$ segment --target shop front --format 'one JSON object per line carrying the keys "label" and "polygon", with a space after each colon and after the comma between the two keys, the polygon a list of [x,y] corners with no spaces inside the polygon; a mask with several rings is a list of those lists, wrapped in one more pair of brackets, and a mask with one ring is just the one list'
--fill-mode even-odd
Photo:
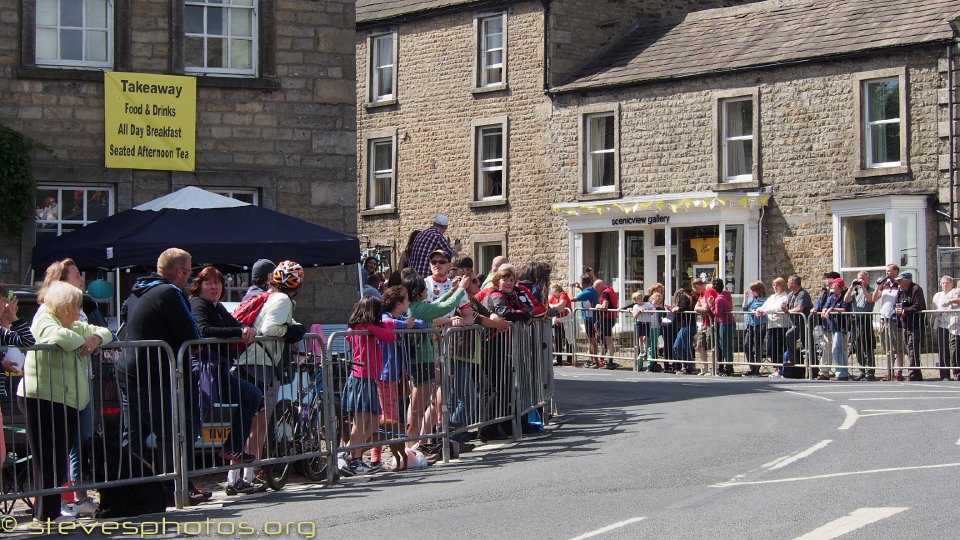
{"label": "shop front", "polygon": [[696,276],[709,280],[720,277],[734,294],[742,293],[747,284],[760,276],[761,253],[759,232],[763,209],[770,197],[770,193],[725,193],[701,192],[630,198],[592,203],[575,202],[554,205],[552,209],[567,221],[571,248],[568,261],[570,283],[576,281],[587,266],[594,268],[600,277],[612,285],[626,304],[632,292],[646,289],[654,283],[664,283],[668,300],[678,288],[689,285]]}

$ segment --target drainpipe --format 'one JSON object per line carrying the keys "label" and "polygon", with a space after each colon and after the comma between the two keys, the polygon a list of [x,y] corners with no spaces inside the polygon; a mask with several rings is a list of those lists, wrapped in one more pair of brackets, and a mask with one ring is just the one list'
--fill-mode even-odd
{"label": "drainpipe", "polygon": [[550,10],[551,0],[541,0],[543,7],[543,20],[544,28],[542,70],[543,68],[543,90],[544,94],[548,93],[550,84],[549,77],[549,50],[550,42],[549,38],[550,18]]}
{"label": "drainpipe", "polygon": [[[955,214],[955,125],[957,120],[955,116],[954,87],[954,53],[955,45],[952,41],[947,48],[947,63],[948,67],[947,76],[948,108],[948,143],[950,196],[949,215],[950,247],[956,247]],[[956,22],[952,20],[950,24],[954,31],[955,36],[959,34]]]}

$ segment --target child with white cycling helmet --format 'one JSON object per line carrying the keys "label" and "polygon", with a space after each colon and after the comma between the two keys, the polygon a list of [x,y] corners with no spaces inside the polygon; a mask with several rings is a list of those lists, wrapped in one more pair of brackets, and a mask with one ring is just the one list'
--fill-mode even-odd
{"label": "child with white cycling helmet", "polygon": [[[301,339],[305,330],[293,317],[295,304],[293,300],[304,280],[304,271],[301,265],[292,261],[282,261],[276,267],[268,284],[268,297],[252,325],[258,337],[266,337],[275,339],[255,342],[242,353],[237,360],[237,371],[239,376],[257,386],[263,392],[263,404],[253,422],[244,452],[260,458],[267,427],[267,410],[272,412],[277,402],[281,360],[285,343]],[[228,495],[266,490],[266,484],[256,478],[256,468],[245,467],[241,478],[238,469],[229,471],[225,490]]]}

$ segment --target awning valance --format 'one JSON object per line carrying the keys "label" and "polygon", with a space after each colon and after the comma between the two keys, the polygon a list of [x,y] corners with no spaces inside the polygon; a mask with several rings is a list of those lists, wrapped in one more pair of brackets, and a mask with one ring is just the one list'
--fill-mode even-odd
{"label": "awning valance", "polygon": [[623,198],[614,200],[594,201],[581,201],[566,203],[555,203],[550,209],[561,216],[579,216],[617,213],[627,215],[648,212],[661,213],[665,211],[676,213],[692,211],[707,211],[725,207],[738,207],[750,209],[766,206],[769,202],[772,192],[767,190],[759,192],[729,192],[719,193],[710,191]]}

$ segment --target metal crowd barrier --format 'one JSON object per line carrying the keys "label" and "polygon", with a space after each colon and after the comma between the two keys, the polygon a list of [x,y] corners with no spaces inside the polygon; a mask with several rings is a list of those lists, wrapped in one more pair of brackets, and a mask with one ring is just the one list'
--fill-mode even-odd
{"label": "metal crowd barrier", "polygon": [[[60,494],[119,487],[148,481],[157,483],[157,496],[170,499],[181,490],[180,447],[175,420],[180,413],[175,384],[177,369],[175,357],[167,344],[161,341],[113,342],[99,348],[88,362],[55,346],[39,345],[22,350],[35,368],[25,382],[22,374],[4,374],[2,397],[6,457],[0,477],[0,511],[9,514],[18,498],[31,509],[36,502],[32,498],[45,498],[43,505],[56,505],[55,510],[43,512],[60,515]],[[25,399],[16,396],[20,384],[38,385],[38,397]],[[126,428],[135,435],[129,444],[122,443],[121,433]],[[79,410],[76,406],[83,402],[83,395],[89,396],[88,405]],[[64,372],[71,363],[73,377]]]}
{"label": "metal crowd barrier", "polygon": [[632,313],[622,310],[601,310],[594,308],[574,308],[572,315],[576,321],[572,366],[576,367],[579,360],[583,359],[585,364],[591,367],[608,367],[611,361],[633,364],[635,369],[639,370],[639,352],[637,342],[636,325]]}

